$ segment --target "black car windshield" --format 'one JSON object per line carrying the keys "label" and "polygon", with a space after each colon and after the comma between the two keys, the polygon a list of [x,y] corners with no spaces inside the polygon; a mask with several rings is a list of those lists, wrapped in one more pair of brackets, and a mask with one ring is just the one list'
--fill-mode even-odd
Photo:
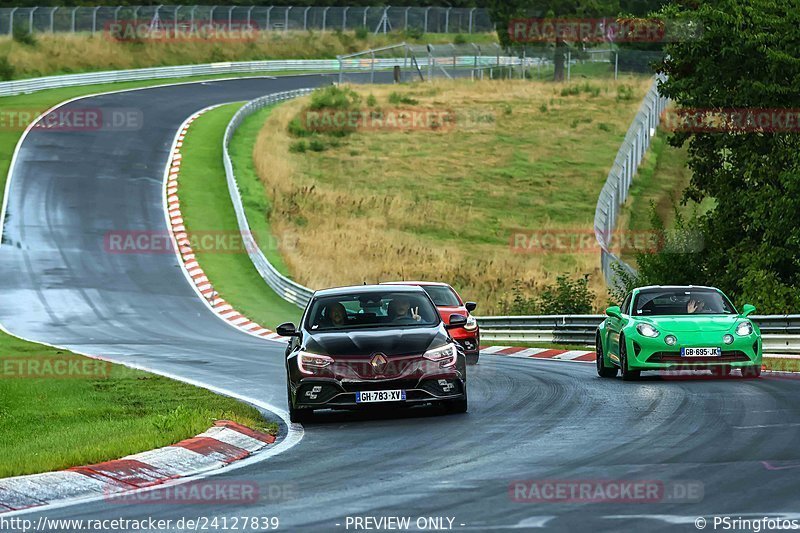
{"label": "black car windshield", "polygon": [[438,313],[428,297],[422,293],[396,292],[388,291],[384,293],[369,292],[317,298],[313,303],[307,317],[306,328],[312,331],[333,330],[349,330],[363,328],[396,327],[428,327],[437,325],[440,321]]}
{"label": "black car windshield", "polygon": [[664,289],[643,291],[638,294],[634,303],[634,315],[639,316],[691,315],[710,314],[733,314],[737,312],[727,298],[717,291],[690,289]]}
{"label": "black car windshield", "polygon": [[427,285],[422,287],[431,298],[436,306],[443,307],[457,307],[461,306],[461,303],[456,296],[451,288],[446,286]]}

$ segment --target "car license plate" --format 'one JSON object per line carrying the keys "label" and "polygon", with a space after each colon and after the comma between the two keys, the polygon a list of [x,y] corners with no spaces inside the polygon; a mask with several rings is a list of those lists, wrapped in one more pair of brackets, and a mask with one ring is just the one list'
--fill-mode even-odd
{"label": "car license plate", "polygon": [[703,347],[699,348],[681,348],[681,357],[717,357],[721,356],[721,349],[714,347]]}
{"label": "car license plate", "polygon": [[356,403],[370,403],[381,402],[406,401],[406,392],[403,390],[389,390],[387,391],[372,391],[356,392]]}

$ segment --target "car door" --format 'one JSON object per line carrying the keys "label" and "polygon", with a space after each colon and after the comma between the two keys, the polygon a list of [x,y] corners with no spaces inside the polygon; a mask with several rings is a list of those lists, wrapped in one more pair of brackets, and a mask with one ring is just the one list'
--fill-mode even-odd
{"label": "car door", "polygon": [[623,316],[622,320],[615,317],[607,317],[607,333],[608,355],[612,354],[617,357],[619,356],[619,341],[622,329],[627,321],[624,319],[628,316],[632,295],[633,294],[629,293],[620,307]]}

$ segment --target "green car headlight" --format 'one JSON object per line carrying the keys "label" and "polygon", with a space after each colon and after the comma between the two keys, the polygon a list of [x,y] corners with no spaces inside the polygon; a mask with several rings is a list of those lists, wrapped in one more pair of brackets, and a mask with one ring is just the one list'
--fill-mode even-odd
{"label": "green car headlight", "polygon": [[752,324],[748,321],[738,324],[736,330],[736,334],[740,336],[748,336],[753,333],[753,329]]}
{"label": "green car headlight", "polygon": [[642,323],[637,325],[637,330],[641,335],[645,337],[654,338],[659,336],[659,331],[654,327],[649,324]]}

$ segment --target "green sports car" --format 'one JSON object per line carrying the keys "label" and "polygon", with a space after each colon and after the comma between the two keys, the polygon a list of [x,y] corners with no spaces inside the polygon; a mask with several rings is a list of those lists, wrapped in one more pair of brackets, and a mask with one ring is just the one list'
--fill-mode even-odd
{"label": "green sports car", "polygon": [[624,380],[637,379],[642,371],[656,370],[660,371],[706,369],[719,376],[728,376],[733,369],[739,369],[744,377],[760,377],[762,361],[762,342],[759,327],[748,318],[756,309],[751,305],[744,305],[742,314],[738,312],[725,295],[717,288],[690,286],[653,286],[634,289],[625,299],[622,305],[607,308],[607,317],[598,328],[596,338],[596,359],[598,376],[606,378],[615,377],[620,371]]}

